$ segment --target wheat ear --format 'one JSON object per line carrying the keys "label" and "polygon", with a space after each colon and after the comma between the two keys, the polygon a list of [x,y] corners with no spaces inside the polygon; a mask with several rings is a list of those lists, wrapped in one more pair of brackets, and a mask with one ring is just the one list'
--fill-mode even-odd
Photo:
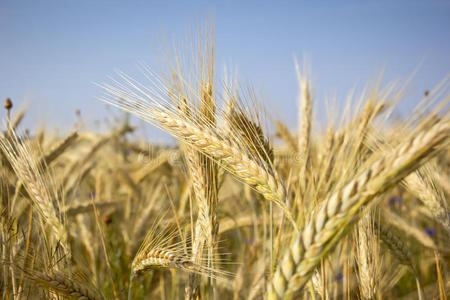
{"label": "wheat ear", "polygon": [[302,232],[297,233],[290,246],[286,251],[268,287],[268,299],[281,299],[286,295],[304,286],[309,279],[311,274],[322,258],[348,229],[354,222],[354,218],[362,206],[368,204],[373,198],[386,190],[419,166],[424,160],[429,158],[437,152],[433,149],[449,139],[450,121],[444,121],[435,125],[428,130],[422,132],[398,146],[387,158],[382,158],[377,161],[358,177],[333,194],[321,204],[320,209],[313,216]]}
{"label": "wheat ear", "polygon": [[182,271],[195,273],[213,277],[213,278],[219,275],[227,275],[228,273],[210,268],[204,265],[205,261],[204,257],[194,262],[191,256],[186,253],[183,242],[173,243],[172,242],[177,236],[177,230],[166,229],[162,232],[157,232],[157,226],[160,221],[156,221],[151,228],[139,249],[132,263],[132,275],[139,275],[150,269],[161,268],[177,269]]}
{"label": "wheat ear", "polygon": [[301,118],[299,124],[299,133],[298,150],[302,157],[306,160],[308,159],[311,130],[312,116],[312,102],[310,90],[310,86],[309,82],[307,78],[301,71],[297,61],[295,61],[295,66],[297,74],[299,84],[300,88],[299,107],[300,108],[299,115]]}
{"label": "wheat ear", "polygon": [[419,300],[423,300],[423,293],[419,277],[419,273],[417,272],[417,268],[415,267],[411,253],[408,248],[403,242],[400,238],[387,228],[380,223],[377,223],[377,227],[378,229],[377,233],[380,238],[393,254],[400,263],[407,266],[415,277],[418,293]]}
{"label": "wheat ear", "polygon": [[201,273],[202,267],[194,263],[189,256],[182,254],[177,251],[174,251],[162,249],[151,249],[142,254],[137,255],[132,264],[132,269],[134,273],[138,274],[143,272],[149,269],[156,268],[173,268],[181,270],[188,272],[192,272]]}
{"label": "wheat ear", "polygon": [[78,137],[78,135],[77,131],[74,131],[69,134],[61,141],[52,147],[52,148],[49,153],[45,155],[42,159],[43,159],[42,164],[48,165],[58,157],[69,147],[73,144]]}
{"label": "wheat ear", "polygon": [[360,294],[362,299],[375,299],[378,291],[378,279],[381,278],[381,272],[380,249],[379,241],[374,230],[378,230],[375,226],[374,215],[372,212],[368,212],[359,222],[355,236],[357,241],[356,246],[356,260],[358,267],[358,274]]}
{"label": "wheat ear", "polygon": [[413,263],[412,256],[408,248],[399,237],[386,227],[377,221],[375,224],[376,228],[376,233],[383,242],[389,249],[398,261],[402,264],[408,266],[413,273],[416,273],[416,269]]}
{"label": "wheat ear", "polygon": [[60,295],[68,297],[71,299],[82,300],[102,300],[105,298],[103,296],[89,287],[74,280],[59,272],[54,272],[44,273],[36,271],[33,271],[29,274],[27,274],[27,278],[35,283],[40,286],[55,292]]}
{"label": "wheat ear", "polygon": [[6,156],[18,178],[24,185],[34,204],[42,218],[43,223],[49,224],[56,239],[60,241],[65,250],[69,252],[69,247],[67,233],[57,214],[54,204],[58,205],[57,193],[52,188],[52,180],[48,173],[44,172],[43,166],[34,158],[31,149],[14,134],[8,139],[4,138],[0,139],[0,147]]}
{"label": "wheat ear", "polygon": [[290,149],[294,151],[297,151],[297,142],[296,140],[288,128],[284,123],[280,122],[275,122],[276,130],[277,130],[276,135],[282,139],[283,139]]}
{"label": "wheat ear", "polygon": [[[127,87],[117,88],[105,84],[103,87],[107,92],[109,96],[121,96],[120,100],[105,98],[99,99],[105,102],[129,112],[144,120],[161,128],[182,141],[208,156],[212,157],[238,178],[253,187],[264,196],[267,200],[272,201],[281,207],[288,218],[295,225],[294,219],[286,204],[286,191],[277,173],[266,163],[262,161],[252,159],[234,140],[220,135],[217,130],[207,127],[201,127],[194,121],[182,117],[161,104],[155,103],[151,95],[137,95]],[[138,88],[128,81],[132,88]],[[149,97],[152,102],[148,103],[147,98]],[[130,95],[125,98],[124,95]]]}
{"label": "wheat ear", "polygon": [[445,203],[446,205],[445,197],[442,191],[437,186],[434,182],[433,173],[427,166],[424,166],[424,170],[419,170],[407,177],[405,181],[407,189],[414,195],[420,199],[431,213],[436,220],[446,229],[448,234],[450,235],[450,214],[447,209]]}

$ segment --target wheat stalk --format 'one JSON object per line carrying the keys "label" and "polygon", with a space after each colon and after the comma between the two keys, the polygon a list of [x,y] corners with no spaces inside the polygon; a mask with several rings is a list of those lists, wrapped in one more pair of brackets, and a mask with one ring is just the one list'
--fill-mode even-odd
{"label": "wheat stalk", "polygon": [[[214,85],[214,52],[213,31],[209,34],[205,32],[206,38],[206,46],[200,40],[198,48],[192,49],[194,60],[194,74],[197,78],[193,87],[195,91],[187,91],[184,81],[184,77],[190,77],[188,61],[186,67],[181,57],[176,55],[175,70],[171,81],[174,87],[173,92],[169,95],[180,108],[177,112],[181,117],[195,120],[200,128],[207,127],[215,128],[216,120],[216,99]],[[218,197],[218,184],[217,180],[218,170],[216,163],[202,152],[188,144],[184,144],[183,148],[190,176],[198,209],[198,215],[193,236],[192,257],[193,262],[197,263],[202,259],[204,247],[206,246],[211,256],[215,249],[218,231],[217,213]],[[191,273],[185,288],[185,299],[195,299],[198,288],[199,278],[196,273]],[[215,291],[215,285],[211,290]]]}

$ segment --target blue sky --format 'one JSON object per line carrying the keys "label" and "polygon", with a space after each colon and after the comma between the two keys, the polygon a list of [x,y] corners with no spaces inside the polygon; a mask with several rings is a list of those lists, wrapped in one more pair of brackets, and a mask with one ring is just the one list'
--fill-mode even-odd
{"label": "blue sky", "polygon": [[[75,121],[75,110],[80,109],[84,117],[91,122],[96,119],[102,120],[113,112],[95,99],[101,92],[92,82],[102,82],[117,69],[135,75],[138,63],[144,61],[151,65],[156,62],[155,56],[161,48],[160,41],[164,38],[182,42],[186,35],[207,19],[214,20],[217,54],[217,69],[222,70],[225,63],[237,68],[241,79],[252,84],[262,96],[262,101],[279,117],[295,128],[296,120],[296,102],[298,90],[292,56],[309,57],[314,81],[314,92],[318,106],[315,114],[323,120],[323,103],[326,96],[336,95],[341,100],[355,84],[361,85],[376,78],[385,67],[385,81],[405,79],[420,65],[420,69],[409,86],[407,101],[400,106],[405,114],[420,99],[424,90],[432,88],[450,72],[450,1],[309,1],[183,1],[102,1],[86,0],[24,1],[2,0],[0,4],[0,100],[10,96],[17,106],[28,102],[30,108],[25,125],[29,127],[46,122],[49,127],[69,128]],[[151,131],[149,138],[159,139],[160,135]]]}

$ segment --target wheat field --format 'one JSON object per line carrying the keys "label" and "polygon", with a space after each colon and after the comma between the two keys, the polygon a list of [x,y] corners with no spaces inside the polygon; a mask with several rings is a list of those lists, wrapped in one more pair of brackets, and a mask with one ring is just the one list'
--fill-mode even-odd
{"label": "wheat field", "polygon": [[[162,70],[142,65],[143,82],[120,72],[98,86],[99,100],[116,107],[125,117],[112,119],[109,132],[99,133],[80,126],[65,136],[56,136],[45,130],[24,130],[20,123],[29,112],[16,110],[12,100],[6,99],[0,143],[1,169],[0,291],[3,299],[372,299],[447,299],[450,289],[448,270],[450,259],[450,214],[448,209],[450,190],[450,150],[449,77],[426,94],[413,111],[404,118],[396,117],[395,110],[404,95],[404,86],[369,84],[363,92],[347,99],[345,105],[331,109],[325,124],[314,117],[315,100],[309,69],[295,62],[299,89],[298,126],[295,130],[266,112],[253,89],[229,74],[218,74],[215,64],[214,36],[210,29],[193,38],[192,44],[170,52]],[[165,145],[132,138],[135,128],[129,124],[129,113],[170,134],[178,143]]]}

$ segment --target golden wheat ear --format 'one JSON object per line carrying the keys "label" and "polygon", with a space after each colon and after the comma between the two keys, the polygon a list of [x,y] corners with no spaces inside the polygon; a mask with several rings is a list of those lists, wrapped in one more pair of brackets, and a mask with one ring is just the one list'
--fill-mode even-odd
{"label": "golden wheat ear", "polygon": [[35,141],[28,139],[22,139],[13,131],[11,136],[0,138],[0,149],[8,160],[18,179],[23,185],[36,209],[41,217],[43,224],[49,224],[55,241],[59,241],[66,252],[70,255],[70,249],[68,241],[68,236],[61,216],[59,211],[60,199],[53,178],[46,167],[44,161],[36,158],[35,152],[41,153],[40,149]]}
{"label": "golden wheat ear", "polygon": [[[243,140],[241,135],[227,136],[228,131],[224,132],[212,126],[210,121],[206,120],[199,121],[185,116],[180,112],[180,108],[172,103],[164,93],[170,94],[170,90],[157,75],[148,70],[149,87],[144,85],[124,74],[119,74],[124,82],[113,81],[113,85],[107,84],[100,85],[106,92],[100,100],[129,112],[167,132],[186,144],[191,146],[200,152],[213,159],[241,181],[249,185],[263,195],[266,200],[271,201],[278,205],[296,229],[296,223],[287,203],[287,192],[281,179],[273,165],[255,155],[255,151],[248,151],[248,141]],[[253,145],[252,148],[259,148],[264,145]],[[218,114],[225,118],[225,114]]]}
{"label": "golden wheat ear", "polygon": [[304,286],[308,281],[320,260],[339,240],[360,217],[358,212],[361,207],[369,205],[375,197],[386,191],[439,152],[449,141],[450,121],[442,121],[427,129],[406,139],[400,144],[386,157],[379,153],[380,158],[357,177],[352,180],[343,187],[332,194],[320,204],[320,208],[312,217],[301,233],[297,234],[290,246],[286,251],[268,287],[269,299],[281,299]]}
{"label": "golden wheat ear", "polygon": [[358,277],[360,294],[362,299],[374,299],[379,293],[379,281],[376,279],[382,277],[382,268],[383,262],[381,258],[380,243],[375,231],[377,230],[376,225],[376,214],[373,212],[368,212],[360,221],[357,226],[356,230],[354,234],[356,242],[355,244],[356,252],[355,260],[358,267]]}
{"label": "golden wheat ear", "polygon": [[53,292],[61,296],[67,297],[71,299],[82,300],[101,300],[105,299],[100,292],[97,291],[87,284],[77,280],[73,279],[73,276],[69,276],[61,272],[56,271],[48,272],[40,272],[35,270],[25,273],[28,280],[45,289]]}
{"label": "golden wheat ear", "polygon": [[53,295],[70,299],[85,300],[101,300],[105,299],[101,292],[97,289],[88,276],[80,272],[70,272],[66,270],[62,270],[55,262],[46,261],[45,258],[39,255],[39,249],[31,247],[24,253],[24,249],[20,249],[14,257],[6,261],[1,261],[1,265],[6,265],[13,269],[16,279],[26,282],[26,287],[30,285],[42,290],[33,290],[31,296],[44,296]]}
{"label": "golden wheat ear", "polygon": [[[149,270],[161,268],[174,269],[180,270],[189,273],[194,273],[213,278],[232,276],[232,274],[228,272],[208,266],[208,262],[212,260],[206,255],[197,259],[193,259],[191,246],[186,246],[191,242],[189,237],[183,240],[180,236],[177,229],[173,227],[167,226],[161,229],[159,224],[163,218],[159,218],[152,226],[134,258],[131,266],[132,276],[138,276]],[[221,265],[224,261],[222,259],[212,257],[213,265]]]}

